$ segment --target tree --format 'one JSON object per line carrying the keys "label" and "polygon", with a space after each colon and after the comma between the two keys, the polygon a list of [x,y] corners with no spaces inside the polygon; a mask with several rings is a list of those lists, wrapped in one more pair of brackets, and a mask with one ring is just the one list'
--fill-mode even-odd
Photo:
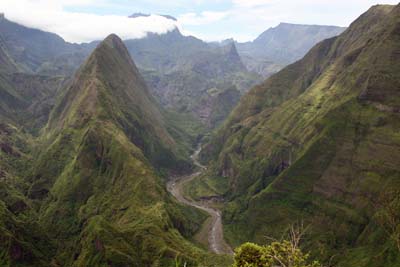
{"label": "tree", "polygon": [[251,243],[246,243],[242,245],[235,250],[234,267],[322,267],[317,261],[309,261],[309,254],[304,254],[301,250],[299,246],[302,237],[305,232],[305,230],[302,223],[300,226],[291,225],[288,236],[288,240],[278,241],[272,241],[269,245],[263,246]]}

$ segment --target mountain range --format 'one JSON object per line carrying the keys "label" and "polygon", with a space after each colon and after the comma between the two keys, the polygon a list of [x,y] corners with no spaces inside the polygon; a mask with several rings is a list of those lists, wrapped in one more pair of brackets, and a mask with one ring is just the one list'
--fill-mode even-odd
{"label": "mountain range", "polygon": [[[176,111],[189,113],[208,127],[218,126],[210,122],[211,118],[197,115],[199,100],[208,102],[208,106],[214,102],[213,97],[208,92],[217,90],[223,96],[225,90],[235,87],[242,94],[250,87],[262,81],[262,75],[269,75],[304,55],[311,46],[326,37],[330,37],[340,32],[341,28],[337,27],[292,25],[282,24],[275,29],[268,30],[258,37],[254,42],[246,43],[225,42],[221,46],[206,42],[191,36],[183,36],[178,29],[162,34],[148,33],[147,37],[140,39],[124,40],[129,52],[134,59],[157,101],[169,109]],[[3,17],[0,21],[0,36],[19,69],[23,72],[40,74],[48,76],[59,76],[70,77],[99,42],[95,41],[90,43],[74,44],[66,42],[60,37],[54,34],[26,27],[10,21]],[[135,13],[129,16],[133,18],[150,15],[141,13]],[[232,99],[226,99],[226,106],[232,106],[236,104]],[[201,113],[206,114],[217,107],[212,107],[207,111]],[[168,19],[177,20],[171,16],[162,15]],[[226,117],[228,113],[217,115],[222,118]],[[278,58],[270,56],[280,54]]]}
{"label": "mountain range", "polygon": [[[311,260],[317,260],[326,266],[345,267],[399,266],[400,262],[400,135],[400,5],[375,5],[345,29],[341,27],[282,24],[265,32],[253,42],[241,43],[230,40],[219,43],[208,43],[191,36],[185,36],[177,29],[161,35],[149,33],[144,39],[122,40],[113,33],[103,40],[85,44],[70,44],[55,34],[29,28],[0,17],[0,266],[209,266],[219,267],[232,266],[231,250],[249,241],[262,245],[277,244],[296,225],[305,225],[305,235],[299,244]],[[136,12],[131,17],[150,16]],[[250,258],[256,262],[258,255],[250,253]],[[246,267],[255,265],[239,265],[236,260],[234,267]]]}

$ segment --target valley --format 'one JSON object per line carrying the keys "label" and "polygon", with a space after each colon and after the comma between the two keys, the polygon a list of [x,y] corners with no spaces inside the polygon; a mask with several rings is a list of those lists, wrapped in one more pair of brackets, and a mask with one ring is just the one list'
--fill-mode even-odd
{"label": "valley", "polygon": [[[73,44],[55,33],[42,30],[43,24],[32,24],[24,18],[13,20],[19,13],[0,11],[0,267],[322,267],[399,267],[400,261],[400,4],[392,5],[376,5],[352,18],[349,27],[287,23],[266,24],[263,32],[254,39],[206,41],[190,35],[181,25],[187,23],[209,23],[205,16],[227,21],[238,12],[186,14],[179,16],[150,14],[135,11],[131,16],[88,14],[106,29],[108,23],[120,26],[100,38]],[[53,20],[61,12],[66,18],[72,14],[60,3],[49,6]],[[247,12],[254,3],[231,2]],[[72,11],[75,20],[87,15]],[[265,5],[264,1],[255,1],[256,9]],[[241,20],[258,14],[249,11]],[[99,26],[89,23],[82,30]]]}
{"label": "valley", "polygon": [[191,174],[180,177],[175,177],[168,179],[170,180],[167,184],[167,188],[170,193],[181,203],[191,206],[204,211],[210,215],[210,219],[205,221],[202,227],[206,231],[204,231],[207,236],[209,250],[217,254],[232,254],[233,252],[232,248],[226,243],[223,237],[223,229],[221,211],[211,206],[209,202],[200,202],[192,200],[185,196],[183,192],[183,188],[185,184],[190,182],[198,177],[206,168],[198,160],[198,155],[201,149],[201,144],[197,150],[193,154],[191,157],[194,163],[200,170]]}

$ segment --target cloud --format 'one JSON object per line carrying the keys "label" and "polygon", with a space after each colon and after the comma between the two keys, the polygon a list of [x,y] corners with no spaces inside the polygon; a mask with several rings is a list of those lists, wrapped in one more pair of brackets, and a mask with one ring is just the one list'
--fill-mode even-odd
{"label": "cloud", "polygon": [[[104,39],[109,33],[114,33],[118,35],[123,39],[132,39],[145,37],[148,32],[163,34],[178,27],[176,22],[161,16],[153,15],[147,17],[129,18],[124,16],[108,15],[99,15],[86,13],[68,12],[64,11],[64,7],[81,5],[82,6],[95,4],[95,0],[1,0],[0,5],[1,12],[4,12],[7,18],[23,25],[51,32],[57,33],[67,41],[72,42],[85,42]],[[98,5],[100,1],[96,1]]]}
{"label": "cloud", "polygon": [[256,7],[263,6],[270,4],[277,1],[273,0],[233,0],[232,3],[237,7],[252,8]]}
{"label": "cloud", "polygon": [[311,24],[328,25],[347,26],[359,16],[373,5],[378,4],[398,4],[398,0],[328,0],[229,0],[230,4],[228,8],[222,9],[218,9],[218,13],[225,15],[208,20],[204,14],[209,13],[216,12],[212,7],[205,12],[203,9],[201,12],[187,14],[185,23],[182,23],[183,27],[194,35],[207,40],[222,40],[233,37],[237,40],[244,40],[248,41],[254,39],[261,33],[271,27],[275,27],[281,22],[286,22],[300,24]]}
{"label": "cloud", "polygon": [[229,12],[218,12],[206,11],[204,12],[199,13],[201,14],[191,13],[187,13],[182,15],[178,17],[178,21],[183,25],[197,25],[195,26],[202,25],[217,22],[223,19],[228,16]]}
{"label": "cloud", "polygon": [[[134,0],[0,0],[0,12],[5,12],[7,18],[24,25],[56,33],[71,42],[84,42],[102,39],[110,33],[116,33],[124,39],[140,38],[151,32],[162,34],[178,27],[183,33],[193,35],[206,40],[221,40],[233,37],[238,40],[250,40],[256,38],[261,32],[282,22],[305,24],[314,24],[347,26],[360,15],[380,0],[237,0]],[[91,14],[95,12],[104,14],[127,13],[127,15],[136,11],[149,13],[170,14],[178,18],[178,23],[156,15],[145,18],[130,19],[125,16]],[[381,3],[397,4],[399,0],[381,0]]]}

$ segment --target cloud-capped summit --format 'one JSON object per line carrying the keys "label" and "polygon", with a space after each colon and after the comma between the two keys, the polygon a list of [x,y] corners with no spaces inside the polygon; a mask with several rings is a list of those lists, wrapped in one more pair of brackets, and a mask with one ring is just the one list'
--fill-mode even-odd
{"label": "cloud-capped summit", "polygon": [[[152,15],[150,14],[144,14],[146,13],[136,12],[138,13],[134,13],[128,17],[131,18],[146,17],[150,17]],[[170,15],[158,14],[157,15],[174,21],[176,21],[178,20],[174,17]]]}

